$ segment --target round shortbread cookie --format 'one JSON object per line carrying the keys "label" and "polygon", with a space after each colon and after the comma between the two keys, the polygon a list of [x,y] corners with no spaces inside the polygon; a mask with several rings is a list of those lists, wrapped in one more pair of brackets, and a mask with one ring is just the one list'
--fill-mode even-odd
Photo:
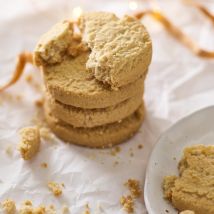
{"label": "round shortbread cookie", "polygon": [[74,107],[70,105],[66,105],[52,98],[50,94],[47,94],[46,99],[46,104],[49,108],[51,112],[51,114],[67,123],[68,123],[75,127],[92,127],[99,126],[119,121],[127,117],[133,113],[139,107],[142,102],[142,93],[141,93],[136,96],[132,98],[130,98],[116,105],[105,108],[97,109],[84,109],[76,107]]}
{"label": "round shortbread cookie", "polygon": [[139,128],[144,118],[144,107],[142,104],[134,113],[120,122],[118,122],[101,126],[92,128],[75,128],[71,125],[62,121],[51,115],[50,111],[46,105],[45,114],[47,123],[55,134],[64,141],[79,145],[84,146],[95,148],[98,147],[102,148],[107,147],[124,142],[126,140],[132,136]]}
{"label": "round shortbread cookie", "polygon": [[145,76],[143,76],[136,81],[120,88],[117,90],[113,90],[109,87],[98,81],[94,78],[92,71],[86,70],[86,63],[88,59],[89,53],[84,53],[75,58],[67,58],[59,64],[43,66],[43,73],[45,84],[47,89],[54,98],[64,104],[71,105],[76,107],[92,109],[95,108],[103,108],[115,105],[121,102],[142,92],[143,94],[144,86],[144,82]]}
{"label": "round shortbread cookie", "polygon": [[90,55],[86,65],[88,69],[93,71],[97,80],[107,83],[113,88],[117,88],[124,86],[137,80],[140,76],[145,75],[151,62],[152,54],[152,43],[149,35],[147,31],[140,21],[130,16],[125,16],[120,19],[110,13],[99,13],[93,12],[84,14],[80,20],[80,27],[83,32],[83,41],[87,43],[91,49]]}

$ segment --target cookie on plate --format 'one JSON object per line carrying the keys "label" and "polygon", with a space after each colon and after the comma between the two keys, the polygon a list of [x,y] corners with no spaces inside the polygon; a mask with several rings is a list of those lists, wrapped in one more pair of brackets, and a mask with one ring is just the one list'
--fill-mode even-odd
{"label": "cookie on plate", "polygon": [[179,164],[179,170],[180,176],[165,176],[163,187],[166,200],[167,199],[172,203],[174,207],[180,211],[187,210],[191,210],[195,212],[195,214],[214,214],[214,151],[214,146],[197,145],[192,147],[186,148],[184,151],[184,155],[182,159]]}

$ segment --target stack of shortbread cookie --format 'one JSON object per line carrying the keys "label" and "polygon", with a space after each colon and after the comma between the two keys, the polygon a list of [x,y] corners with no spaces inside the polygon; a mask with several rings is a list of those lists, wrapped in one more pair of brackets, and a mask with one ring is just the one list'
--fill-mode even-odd
{"label": "stack of shortbread cookie", "polygon": [[34,63],[42,69],[44,80],[46,86],[45,105],[45,114],[47,122],[54,133],[60,138],[67,142],[92,147],[105,147],[120,143],[132,136],[139,129],[144,117],[144,107],[142,98],[144,91],[144,81],[151,61],[152,49],[150,37],[142,24],[138,21],[131,17],[126,16],[120,19],[111,13],[98,12],[83,14],[77,22],[67,21],[57,24],[47,33],[40,40],[34,52]]}

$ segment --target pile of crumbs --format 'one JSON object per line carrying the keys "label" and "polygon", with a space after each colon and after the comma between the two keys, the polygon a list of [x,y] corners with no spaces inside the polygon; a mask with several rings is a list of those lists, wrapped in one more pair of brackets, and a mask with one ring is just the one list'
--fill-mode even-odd
{"label": "pile of crumbs", "polygon": [[135,198],[139,198],[141,196],[142,192],[140,186],[140,182],[138,180],[132,179],[128,179],[128,181],[124,184],[127,188],[128,186],[128,188],[131,193],[131,195]]}
{"label": "pile of crumbs", "polygon": [[7,199],[1,203],[2,208],[5,213],[8,214],[14,214],[16,211],[16,206],[14,201],[10,199]]}
{"label": "pile of crumbs", "polygon": [[20,94],[13,94],[5,93],[3,94],[2,95],[0,101],[0,105],[1,105],[5,102],[16,102],[16,101],[20,102],[23,98],[24,97]]}
{"label": "pile of crumbs", "polygon": [[[7,199],[1,203],[1,205],[2,209],[5,214],[16,214],[14,213],[23,214],[56,214],[56,210],[54,206],[53,205],[47,206],[41,205],[37,207],[34,207],[32,202],[29,200],[24,201],[21,205],[19,209],[18,210],[14,201],[10,199]],[[67,206],[65,210],[65,205],[62,209],[62,214],[64,214],[68,213],[69,210]]]}
{"label": "pile of crumbs", "polygon": [[120,202],[123,207],[124,210],[128,213],[134,213],[134,202],[132,197],[130,196],[132,195],[127,195],[129,196],[123,196],[120,198]]}
{"label": "pile of crumbs", "polygon": [[59,196],[62,194],[62,186],[65,184],[61,185],[53,181],[52,181],[48,183],[48,187],[50,191],[54,194],[54,196],[58,197]]}
{"label": "pile of crumbs", "polygon": [[138,180],[132,179],[128,179],[128,181],[124,184],[128,189],[130,192],[130,194],[126,196],[122,196],[120,199],[120,202],[124,210],[128,213],[134,213],[135,199],[138,199],[142,195],[142,191],[140,187],[140,182]]}

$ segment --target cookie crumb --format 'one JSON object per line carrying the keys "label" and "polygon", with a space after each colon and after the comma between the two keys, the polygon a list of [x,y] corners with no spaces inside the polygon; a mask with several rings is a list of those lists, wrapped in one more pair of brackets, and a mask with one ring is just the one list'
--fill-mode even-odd
{"label": "cookie crumb", "polygon": [[15,214],[16,210],[16,206],[14,201],[10,199],[7,199],[5,200],[1,203],[3,210],[5,214]]}
{"label": "cookie crumb", "polygon": [[43,107],[44,102],[43,98],[39,99],[35,101],[35,106],[39,108]]}
{"label": "cookie crumb", "polygon": [[29,74],[25,76],[25,78],[26,82],[31,83],[33,79],[33,78],[32,74]]}
{"label": "cookie crumb", "polygon": [[116,161],[114,162],[114,166],[118,165],[119,163],[120,162]]}
{"label": "cookie crumb", "polygon": [[49,128],[45,127],[41,127],[40,130],[40,134],[43,139],[48,140],[52,140],[53,138],[52,139],[52,134]]}
{"label": "cookie crumb", "polygon": [[16,95],[15,97],[17,101],[21,101],[22,100],[22,96],[20,95]]}
{"label": "cookie crumb", "polygon": [[134,213],[134,201],[131,195],[127,195],[129,196],[123,196],[120,198],[120,202],[123,207],[123,208],[126,212],[130,214],[130,213]]}
{"label": "cookie crumb", "polygon": [[90,208],[88,204],[86,204],[85,207],[85,212],[84,210],[83,214],[92,214],[90,212]]}
{"label": "cookie crumb", "polygon": [[45,213],[50,214],[56,214],[56,210],[54,206],[55,205],[51,205],[45,208],[46,213],[45,211]]}
{"label": "cookie crumb", "polygon": [[7,147],[5,151],[7,155],[11,157],[13,155],[13,151],[11,146],[10,145],[8,146]]}
{"label": "cookie crumb", "polygon": [[33,205],[31,201],[29,200],[27,200],[23,202],[18,212],[20,214],[24,214],[33,213]]}
{"label": "cookie crumb", "polygon": [[124,184],[127,188],[128,187],[129,190],[131,194],[134,198],[139,198],[141,196],[142,192],[140,186],[140,182],[138,180],[132,179],[128,179],[128,181]]}
{"label": "cookie crumb", "polygon": [[49,182],[48,185],[49,190],[51,190],[55,197],[56,196],[57,197],[61,195],[62,194],[62,190],[61,186],[57,183],[53,181]]}
{"label": "cookie crumb", "polygon": [[116,146],[112,148],[110,153],[112,156],[116,156],[121,150],[122,149],[118,146]]}
{"label": "cookie crumb", "polygon": [[140,143],[138,146],[138,149],[142,149],[143,147],[142,143],[141,145]]}
{"label": "cookie crumb", "polygon": [[69,212],[69,207],[67,205],[63,205],[61,212],[63,214],[68,214]]}
{"label": "cookie crumb", "polygon": [[48,166],[49,165],[45,162],[41,163],[41,165],[42,168],[47,168]]}
{"label": "cookie crumb", "polygon": [[[47,206],[41,205],[37,207],[34,207],[32,202],[29,200],[23,201],[19,209],[16,210],[16,206],[14,201],[10,199],[7,199],[1,203],[2,207],[3,210],[5,214],[17,214],[15,213],[22,214],[56,214],[56,211],[54,206],[53,205]],[[65,212],[61,214],[66,214],[66,212]]]}
{"label": "cookie crumb", "polygon": [[134,153],[132,152],[130,152],[130,157],[134,157]]}
{"label": "cookie crumb", "polygon": [[134,155],[133,149],[131,148],[129,148],[129,153],[130,157],[133,157]]}
{"label": "cookie crumb", "polygon": [[29,160],[35,156],[39,150],[40,144],[40,133],[38,128],[36,127],[25,127],[20,131],[21,139],[21,140],[18,147],[22,157],[25,160]]}
{"label": "cookie crumb", "polygon": [[[38,214],[36,213],[41,214],[46,214],[47,213],[46,210],[45,206],[41,206],[43,205],[40,206],[35,208],[33,208],[33,212],[31,213],[35,214],[33,213]],[[27,212],[27,214],[28,214],[28,213]]]}

